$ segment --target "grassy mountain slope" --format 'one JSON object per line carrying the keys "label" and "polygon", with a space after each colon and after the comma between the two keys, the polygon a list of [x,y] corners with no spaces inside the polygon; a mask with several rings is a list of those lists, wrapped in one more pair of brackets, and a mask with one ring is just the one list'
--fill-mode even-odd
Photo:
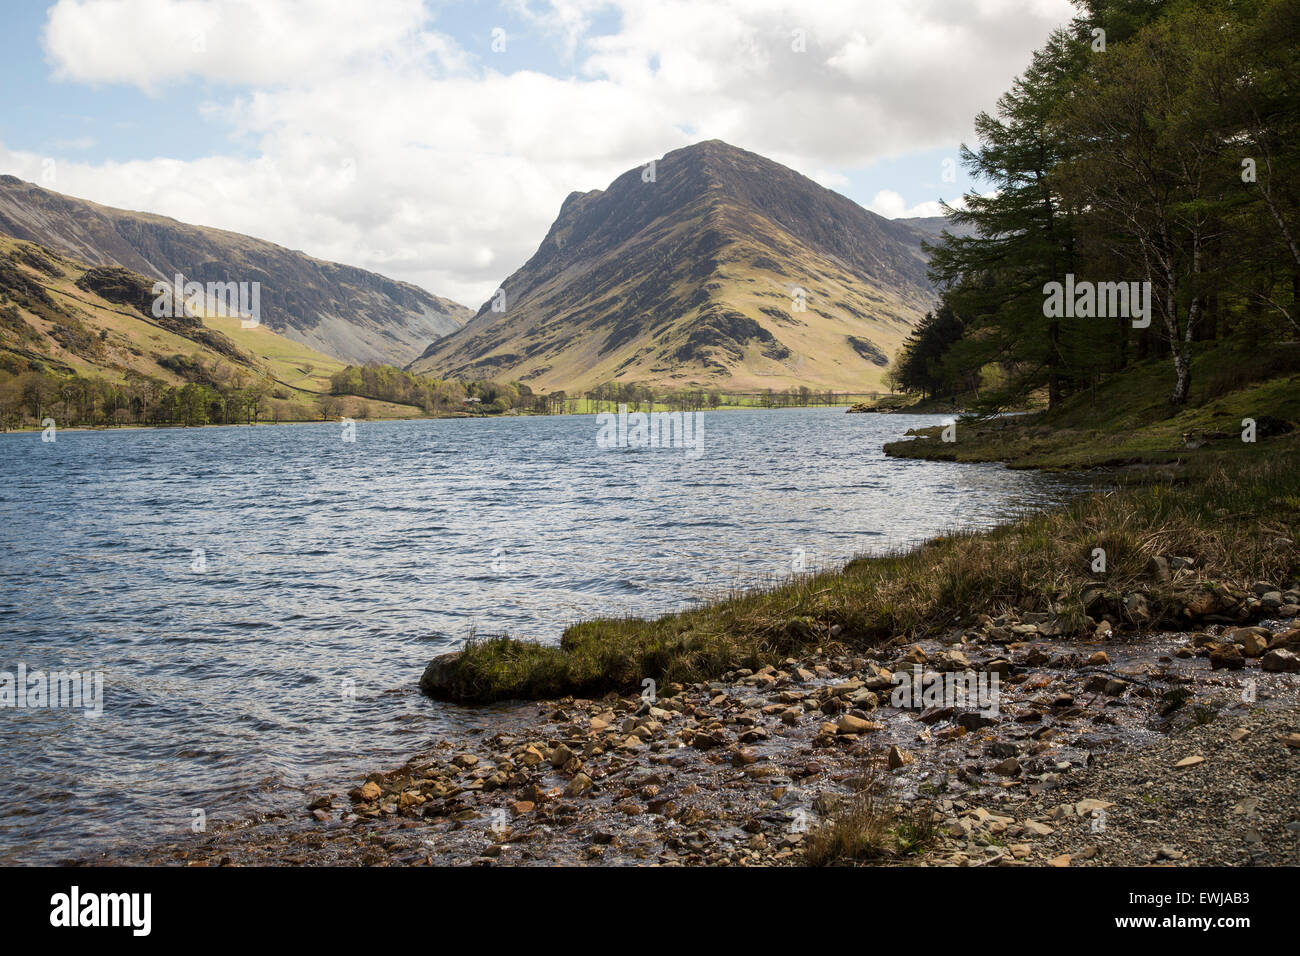
{"label": "grassy mountain slope", "polygon": [[196,282],[260,282],[262,322],[274,331],[320,352],[357,363],[373,360],[398,365],[406,364],[433,340],[457,330],[470,317],[469,309],[415,286],[354,267],[324,261],[245,235],[182,223],[166,217],[112,208],[56,193],[8,176],[0,176],[0,234],[35,242],[93,265],[118,265],[150,278],[172,281],[176,273]]}
{"label": "grassy mountain slope", "polygon": [[[207,317],[192,313],[176,319],[152,317],[152,280],[120,267],[91,266],[33,243],[0,236],[0,367],[12,373],[34,370],[101,378],[114,382],[153,380],[169,386],[194,381],[265,381],[287,400],[309,401],[329,393],[329,376],[343,369],[346,364],[262,326],[243,330],[239,318]],[[421,411],[383,402],[351,399],[341,407],[375,416],[397,417]]]}
{"label": "grassy mountain slope", "polygon": [[505,311],[486,303],[465,329],[433,344],[410,368],[445,376],[520,379],[538,390],[578,390],[612,380],[668,387],[783,388],[798,385],[845,389],[878,388],[887,361],[932,299],[920,243],[925,231],[886,220],[775,162],[715,140],[671,152],[655,162],[653,182],[638,167],[621,175],[605,190],[571,194],[533,258],[503,283]]}

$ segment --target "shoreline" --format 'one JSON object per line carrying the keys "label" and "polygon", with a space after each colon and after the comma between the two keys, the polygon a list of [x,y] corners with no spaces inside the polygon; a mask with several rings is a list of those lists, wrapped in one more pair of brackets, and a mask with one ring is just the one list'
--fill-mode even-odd
{"label": "shoreline", "polygon": [[[340,419],[266,421],[234,423],[207,423],[200,425],[187,425],[171,423],[159,424],[97,425],[56,426],[59,432],[108,432],[155,430],[189,430],[260,427],[275,427],[289,425],[304,425],[339,424]],[[519,418],[541,418],[593,416],[608,413],[595,411],[555,412],[512,412],[497,414],[478,414],[466,412],[440,415],[424,415],[404,417],[369,417],[352,419],[359,423],[374,423],[457,420],[495,420]],[[777,411],[848,408],[848,403],[838,405],[779,406],[723,406],[716,408],[694,410],[699,413],[714,412],[720,413],[751,410],[760,411]],[[40,434],[44,428],[38,425],[0,429],[0,436],[12,434]]]}
{"label": "shoreline", "polygon": [[[1294,515],[1205,520],[1195,495],[1223,492],[1190,479],[1176,486],[1188,515],[1168,519],[1169,489],[1108,493],[987,531],[927,543],[905,556],[859,560],[795,586],[643,622],[592,622],[569,629],[559,648],[502,640],[485,642],[447,664],[473,681],[499,679],[510,694],[461,693],[462,697],[509,700],[509,718],[489,732],[443,740],[394,769],[372,772],[360,783],[311,794],[299,813],[259,819],[133,853],[106,853],[80,862],[157,865],[698,864],[1059,865],[1300,863],[1300,567],[1293,539]],[[1104,537],[1125,523],[1140,541],[1142,519],[1168,522],[1160,536],[1196,557],[1170,553],[1118,555],[1110,584],[1085,590],[1082,619],[1062,601],[1052,611],[1021,595],[999,601],[997,614],[974,609],[976,594],[1001,580],[963,582],[972,598],[893,625],[873,640],[861,617],[819,605],[797,608],[775,643],[770,621],[760,621],[766,653],[749,652],[743,633],[719,644],[663,643],[662,633],[721,626],[744,632],[767,600],[810,599],[832,578],[877,589],[893,574],[908,588],[921,568],[978,557],[989,573],[1039,574],[1079,546],[1061,538],[1076,518]],[[918,667],[926,674],[999,674],[1005,694],[995,716],[944,704],[911,711],[892,706],[892,677]],[[559,662],[594,650],[626,655],[601,661],[614,686],[564,694]],[[1236,488],[1267,504],[1279,487],[1296,488],[1285,460],[1240,476]],[[698,673],[679,681],[674,654],[688,654]],[[1040,568],[1024,541],[1048,537]],[[659,674],[653,700],[638,690],[646,673]],[[661,633],[641,658],[625,645]],[[996,546],[1016,562],[1004,569]],[[552,682],[527,684],[536,670]]]}
{"label": "shoreline", "polygon": [[[134,853],[102,854],[83,864],[172,865],[805,865],[865,793],[871,796],[882,832],[857,861],[882,865],[1296,865],[1299,861],[1300,677],[1262,669],[1256,656],[1234,671],[1212,664],[1213,642],[1191,633],[1145,632],[1083,644],[1057,638],[1021,639],[1029,623],[988,621],[977,640],[952,632],[858,656],[837,646],[778,668],[735,672],[727,680],[664,689],[664,697],[565,698],[522,706],[495,732],[443,741],[392,770],[373,772],[347,793],[320,791],[295,815],[273,815]],[[998,714],[943,706],[904,710],[878,702],[891,667],[942,670],[957,665],[1006,676]],[[1245,639],[1271,630],[1276,647],[1300,651],[1300,628],[1276,618],[1268,629],[1241,628]]]}

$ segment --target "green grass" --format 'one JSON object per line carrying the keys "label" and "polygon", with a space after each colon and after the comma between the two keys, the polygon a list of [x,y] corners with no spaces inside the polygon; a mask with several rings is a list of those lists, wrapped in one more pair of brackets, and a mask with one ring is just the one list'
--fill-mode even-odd
{"label": "green grass", "polygon": [[[1085,590],[1101,590],[1112,605],[1129,589],[1145,592],[1157,621],[1177,622],[1187,600],[1210,585],[1246,589],[1254,580],[1292,581],[1300,567],[1296,547],[1273,544],[1281,536],[1295,541],[1300,509],[1300,433],[1189,463],[1176,478],[1145,476],[1083,495],[1060,507],[1035,513],[988,532],[947,534],[910,551],[853,560],[843,569],[798,578],[765,589],[735,593],[713,603],[655,619],[600,619],[569,627],[557,647],[502,637],[470,641],[435,695],[464,702],[638,692],[645,677],[663,684],[714,679],[735,668],[761,666],[832,642],[861,648],[1006,610],[1055,611],[1061,620],[1080,629],[1085,623]],[[1151,556],[1173,554],[1196,558],[1196,572],[1162,585],[1147,574]],[[1109,571],[1102,576],[1091,572],[1092,551],[1104,547]]]}
{"label": "green grass", "polygon": [[[939,428],[917,430],[917,438],[886,444],[887,455],[950,461],[1004,461],[1013,467],[1071,469],[1113,465],[1181,463],[1215,457],[1241,445],[1242,420],[1269,415],[1291,422],[1300,421],[1300,346],[1283,345],[1249,352],[1225,345],[1201,353],[1193,363],[1192,387],[1188,403],[1182,409],[1168,404],[1173,372],[1167,360],[1145,362],[1109,379],[1095,390],[1074,395],[1055,411],[986,421],[968,417],[959,421],[954,442],[941,442]],[[1223,433],[1200,448],[1189,448],[1184,436],[1202,436]]]}

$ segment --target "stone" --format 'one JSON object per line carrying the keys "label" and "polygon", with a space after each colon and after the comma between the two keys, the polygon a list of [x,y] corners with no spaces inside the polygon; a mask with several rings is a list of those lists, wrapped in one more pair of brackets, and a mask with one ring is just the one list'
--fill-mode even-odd
{"label": "stone", "polygon": [[881,729],[880,724],[847,714],[842,714],[836,724],[836,731],[840,734],[861,734]]}
{"label": "stone", "polygon": [[1236,645],[1222,644],[1210,645],[1210,663],[1213,670],[1225,669],[1232,670],[1239,670],[1245,667],[1245,658]]}
{"label": "stone", "polygon": [[887,760],[889,770],[897,770],[913,762],[915,758],[909,753],[901,749],[898,746],[894,745],[889,748]]}
{"label": "stone", "polygon": [[350,792],[350,796],[354,802],[371,802],[377,799],[382,795],[382,791],[378,784],[372,781],[366,783]]}
{"label": "stone", "polygon": [[1104,651],[1097,651],[1090,656],[1087,662],[1088,666],[1100,667],[1110,665],[1110,660],[1108,654]]}
{"label": "stone", "polygon": [[1185,769],[1199,765],[1205,762],[1205,758],[1200,755],[1192,755],[1178,761],[1175,765],[1175,769]]}
{"label": "stone", "polygon": [[1262,656],[1267,649],[1268,641],[1272,635],[1265,637],[1255,633],[1249,633],[1244,636],[1241,642],[1241,650],[1244,656],[1250,658],[1257,658]]}
{"label": "stone", "polygon": [[1275,649],[1267,652],[1261,660],[1261,666],[1264,671],[1280,673],[1300,672],[1300,657],[1291,651],[1280,649]]}
{"label": "stone", "polygon": [[1075,804],[1074,808],[1075,812],[1078,816],[1085,817],[1095,812],[1106,810],[1116,805],[1112,802],[1093,798],[1087,798]]}
{"label": "stone", "polygon": [[1279,741],[1289,748],[1296,749],[1300,749],[1300,733],[1293,733],[1279,736]]}
{"label": "stone", "polygon": [[725,743],[725,739],[721,732],[711,732],[701,731],[696,733],[692,740],[692,744],[695,748],[703,750],[715,748],[721,746]]}
{"label": "stone", "polygon": [[578,772],[570,781],[563,794],[568,797],[574,797],[580,795],[588,790],[594,785],[594,781],[584,772]]}
{"label": "stone", "polygon": [[960,713],[955,719],[955,723],[966,730],[972,732],[988,727],[994,726],[999,723],[998,719],[976,711]]}
{"label": "stone", "polygon": [[462,654],[460,650],[436,656],[430,660],[423,673],[419,685],[422,692],[437,699],[449,699],[452,695],[452,682]]}
{"label": "stone", "polygon": [[1131,622],[1140,626],[1150,623],[1151,616],[1146,596],[1135,592],[1125,596],[1123,603],[1125,613]]}
{"label": "stone", "polygon": [[1015,757],[1010,757],[1000,762],[993,767],[993,771],[1001,776],[1016,776],[1020,771],[1020,765],[1019,760]]}
{"label": "stone", "polygon": [[1049,860],[1049,865],[1053,867],[1069,867],[1071,864],[1071,856],[1068,854],[1063,854],[1058,856],[1054,857]]}

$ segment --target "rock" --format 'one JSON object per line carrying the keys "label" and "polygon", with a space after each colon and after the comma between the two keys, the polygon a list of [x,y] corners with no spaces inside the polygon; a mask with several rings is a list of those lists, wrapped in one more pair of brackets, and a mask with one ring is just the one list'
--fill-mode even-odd
{"label": "rock", "polygon": [[1049,860],[1049,865],[1053,867],[1069,867],[1071,864],[1071,856],[1068,854],[1063,854],[1058,856],[1054,857]]}
{"label": "rock", "polygon": [[562,768],[571,761],[575,759],[576,755],[571,751],[567,745],[561,743],[550,753],[550,762],[553,767],[558,768]]}
{"label": "rock", "polygon": [[958,714],[954,722],[959,726],[971,732],[999,724],[998,719],[981,713],[977,711],[971,711]]}
{"label": "rock", "polygon": [[1140,626],[1150,623],[1151,615],[1146,597],[1140,593],[1134,592],[1125,597],[1123,603],[1124,611],[1130,622]]}
{"label": "rock", "polygon": [[1161,844],[1156,851],[1156,860],[1164,859],[1174,861],[1182,860],[1185,856],[1183,852],[1168,844]]}
{"label": "rock", "polygon": [[1175,765],[1175,769],[1184,769],[1200,765],[1205,762],[1205,758],[1200,755],[1192,755],[1178,761]]}
{"label": "rock", "polygon": [[969,660],[961,651],[953,649],[945,651],[938,656],[936,663],[937,668],[942,671],[971,671],[971,664]]}
{"label": "rock", "polygon": [[902,658],[903,663],[911,665],[923,665],[929,662],[928,656],[922,647],[918,644],[913,644]]}
{"label": "rock", "polygon": [[361,786],[351,791],[349,795],[354,802],[371,802],[379,798],[382,794],[382,790],[376,782],[369,781]]}
{"label": "rock", "polygon": [[703,750],[715,748],[721,746],[725,743],[725,738],[721,731],[715,732],[700,731],[696,733],[692,740],[692,744],[695,748]]}
{"label": "rock", "polygon": [[1243,669],[1245,665],[1245,659],[1236,645],[1219,644],[1210,646],[1210,662],[1213,670],[1225,669],[1236,670]]}
{"label": "rock", "polygon": [[1262,669],[1269,672],[1280,673],[1300,672],[1300,657],[1291,651],[1280,649],[1267,651],[1261,661]]}
{"label": "rock", "polygon": [[578,772],[570,781],[564,792],[565,797],[573,797],[581,795],[594,786],[594,781],[584,772]]}
{"label": "rock", "polygon": [[1300,733],[1293,733],[1279,736],[1279,741],[1289,748],[1300,749]]}
{"label": "rock", "polygon": [[1249,657],[1264,657],[1264,652],[1269,649],[1269,639],[1274,636],[1270,634],[1268,637],[1262,636],[1257,633],[1249,633],[1242,638],[1242,653]]}
{"label": "rock", "polygon": [[436,656],[428,663],[422,675],[419,686],[422,692],[437,699],[447,699],[452,697],[452,680],[462,655],[460,650]]}
{"label": "rock", "polygon": [[1149,560],[1147,570],[1157,583],[1168,583],[1170,580],[1170,570],[1169,561],[1163,557],[1155,556]]}
{"label": "rock", "polygon": [[1015,757],[1010,757],[1000,762],[993,767],[993,771],[1001,776],[1016,776],[1020,771],[1020,765],[1019,760]]}
{"label": "rock", "polygon": [[1103,674],[1094,674],[1085,681],[1083,688],[1084,692],[1092,694],[1103,692],[1105,688],[1111,679]]}
{"label": "rock", "polygon": [[857,735],[881,729],[880,724],[847,714],[842,714],[835,725],[837,733],[846,735],[850,734]]}
{"label": "rock", "polygon": [[887,759],[889,770],[896,770],[912,763],[915,758],[909,753],[894,745],[889,748]]}
{"label": "rock", "polygon": [[1110,661],[1108,654],[1104,651],[1097,651],[1089,657],[1087,662],[1088,666],[1110,666]]}
{"label": "rock", "polygon": [[1103,692],[1108,696],[1117,697],[1123,695],[1129,686],[1128,682],[1121,679],[1112,679],[1107,681]]}
{"label": "rock", "polygon": [[1112,802],[1093,798],[1087,798],[1078,802],[1074,807],[1075,813],[1081,817],[1086,817],[1095,812],[1108,809],[1116,805]]}

